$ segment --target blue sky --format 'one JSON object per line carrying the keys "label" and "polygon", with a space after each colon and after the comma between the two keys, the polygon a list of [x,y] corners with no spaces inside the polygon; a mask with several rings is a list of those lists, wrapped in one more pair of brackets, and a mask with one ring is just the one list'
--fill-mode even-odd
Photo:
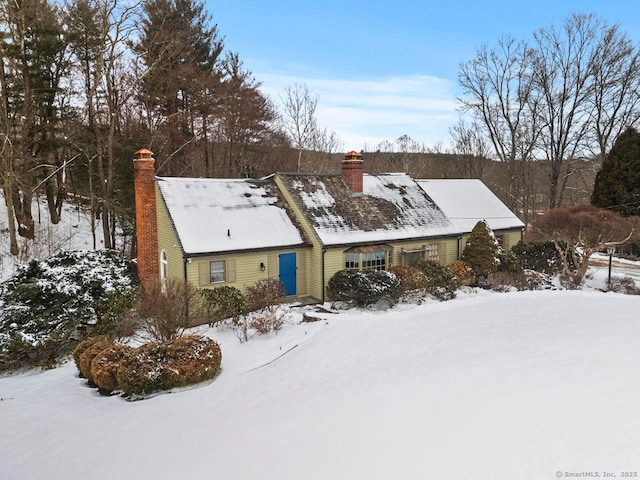
{"label": "blue sky", "polygon": [[404,134],[429,146],[449,144],[448,128],[457,122],[458,114],[456,110],[457,72],[460,63],[471,59],[482,44],[493,45],[499,37],[509,33],[519,39],[529,39],[533,30],[553,24],[559,25],[570,12],[593,13],[610,23],[618,23],[634,42],[640,42],[640,2],[613,0],[607,2],[587,0],[493,1],[426,1],[403,0],[390,1],[320,0],[208,0],[207,8],[225,41],[227,49],[237,52],[245,65],[263,85],[262,89],[278,105],[286,86],[304,82],[319,98],[317,114],[320,125],[336,132],[343,140],[345,150],[372,148],[385,139],[392,141]]}

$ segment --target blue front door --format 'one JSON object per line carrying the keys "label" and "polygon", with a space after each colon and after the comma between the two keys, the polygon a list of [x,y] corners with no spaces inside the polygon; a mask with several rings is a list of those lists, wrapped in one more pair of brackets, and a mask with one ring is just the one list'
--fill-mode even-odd
{"label": "blue front door", "polygon": [[296,295],[296,253],[279,254],[279,280],[283,283],[287,297],[288,296]]}

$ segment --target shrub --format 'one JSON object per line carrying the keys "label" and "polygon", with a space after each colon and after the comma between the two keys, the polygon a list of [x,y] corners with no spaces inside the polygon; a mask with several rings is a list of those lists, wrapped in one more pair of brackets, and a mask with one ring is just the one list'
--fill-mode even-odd
{"label": "shrub", "polygon": [[427,280],[426,292],[440,300],[449,300],[455,298],[455,292],[457,288],[457,281],[453,272],[446,267],[436,262],[427,260],[423,260],[419,262],[419,267],[424,273]]}
{"label": "shrub", "polygon": [[19,269],[13,277],[0,285],[0,370],[28,365],[51,364],[71,350],[79,326],[99,325],[104,316],[114,305],[105,299],[111,296],[126,295],[137,288],[129,263],[120,258],[117,253],[110,251],[79,252],[61,252],[43,261],[34,260]]}
{"label": "shrub", "polygon": [[227,286],[221,286],[211,289],[203,289],[200,292],[204,299],[211,319],[210,325],[230,317],[236,324],[240,317],[246,313],[246,299],[240,290],[236,288]]}
{"label": "shrub", "polygon": [[93,378],[91,374],[91,365],[94,358],[104,350],[109,347],[113,346],[113,342],[107,338],[101,338],[101,339],[93,343],[82,352],[79,357],[79,369],[82,376],[87,378],[90,384],[93,383]]}
{"label": "shrub", "polygon": [[465,246],[461,259],[469,264],[477,281],[485,277],[490,273],[496,270],[497,266],[498,246],[494,237],[488,226],[484,221],[480,221],[475,225]]}
{"label": "shrub", "polygon": [[279,280],[271,278],[272,279],[264,279],[257,281],[254,285],[246,287],[246,300],[248,311],[257,311],[283,303],[286,297],[284,286]]}
{"label": "shrub", "polygon": [[132,353],[134,349],[125,345],[113,344],[100,352],[92,359],[90,371],[92,380],[99,388],[102,393],[110,393],[120,389],[117,379],[117,374],[122,358]]}
{"label": "shrub", "polygon": [[398,301],[402,294],[402,288],[398,279],[393,273],[384,270],[376,271],[363,271],[341,270],[334,275],[330,280],[328,284],[328,295],[332,300],[349,302],[361,307],[371,305],[379,301],[385,301],[393,305]]}
{"label": "shrub", "polygon": [[515,256],[522,269],[527,270],[532,270],[547,274],[555,274],[561,272],[563,268],[561,259],[553,241],[549,241],[529,242],[521,241],[512,247],[511,251]]}
{"label": "shrub", "polygon": [[461,260],[453,261],[447,268],[454,274],[458,285],[468,285],[473,282],[473,272],[472,267],[468,263]]}
{"label": "shrub", "polygon": [[178,338],[168,343],[166,347],[166,357],[167,363],[164,374],[168,388],[173,388],[196,384],[204,381],[213,379],[219,372],[222,358],[222,353],[220,347],[214,340],[201,336],[190,335]]}
{"label": "shrub", "polygon": [[171,278],[162,283],[158,281],[150,285],[141,292],[136,309],[142,329],[156,341],[168,341],[181,336],[185,329],[189,327],[192,321],[206,317],[207,308],[201,294],[190,284],[182,280]]}
{"label": "shrub", "polygon": [[166,364],[166,344],[155,342],[150,342],[139,347],[124,355],[116,372],[116,380],[119,387],[126,395],[144,395],[169,388],[163,375]]}
{"label": "shrub", "polygon": [[105,335],[100,335],[89,337],[79,342],[73,351],[72,356],[76,366],[82,377],[82,372],[80,366],[80,358],[84,351],[96,343],[101,342],[109,342],[109,337]]}
{"label": "shrub", "polygon": [[103,304],[98,308],[101,313],[97,323],[86,330],[89,335],[107,335],[112,338],[118,340],[133,336],[137,327],[137,323],[131,314],[131,310],[134,306],[138,297],[138,292],[133,290],[128,291],[109,293],[105,298],[99,301]]}
{"label": "shrub", "polygon": [[222,356],[219,345],[214,341],[205,337],[188,335],[166,342],[151,342],[124,354],[117,369],[116,380],[121,390],[128,395],[147,395],[155,392],[197,383],[214,378],[219,373]]}
{"label": "shrub", "polygon": [[278,332],[282,327],[285,320],[286,312],[282,311],[268,310],[268,309],[253,316],[252,317],[249,326],[257,331],[259,334],[264,335],[274,332]]}
{"label": "shrub", "polygon": [[504,292],[514,289],[519,291],[532,290],[537,290],[551,287],[551,281],[548,275],[531,270],[526,270],[522,272],[508,272],[510,271],[494,272],[488,275],[488,281],[493,290]]}
{"label": "shrub", "polygon": [[393,273],[398,279],[404,293],[425,289],[427,285],[427,280],[422,270],[414,266],[402,265],[390,267],[389,272]]}
{"label": "shrub", "polygon": [[640,295],[640,290],[637,286],[633,278],[627,277],[618,277],[616,278],[612,278],[607,290],[611,291],[631,295]]}

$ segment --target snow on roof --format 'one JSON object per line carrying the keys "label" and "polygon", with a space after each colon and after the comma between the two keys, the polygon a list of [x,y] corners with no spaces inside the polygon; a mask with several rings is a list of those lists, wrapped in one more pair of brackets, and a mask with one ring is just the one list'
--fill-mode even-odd
{"label": "snow on roof", "polygon": [[277,188],[272,183],[233,179],[203,179],[158,177],[156,180],[182,246],[186,254],[198,254],[267,248],[271,247],[299,245],[304,243],[304,239],[284,208],[284,202],[279,198]]}
{"label": "snow on roof", "polygon": [[476,179],[443,179],[439,180],[417,180],[417,182],[442,210],[461,233],[470,232],[479,220],[485,220],[492,230],[498,230],[524,227],[524,223],[512,212],[502,202],[484,183]]}
{"label": "snow on roof", "polygon": [[281,178],[293,196],[303,213],[325,245],[357,244],[449,235],[457,233],[453,225],[439,208],[407,174],[363,175],[363,196],[353,196],[340,175],[324,175],[282,174]]}

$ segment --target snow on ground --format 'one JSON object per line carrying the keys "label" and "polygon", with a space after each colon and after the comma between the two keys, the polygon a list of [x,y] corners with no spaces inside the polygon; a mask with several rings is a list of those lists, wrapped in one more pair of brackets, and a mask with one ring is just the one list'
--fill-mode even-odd
{"label": "snow on ground", "polygon": [[[86,209],[80,208],[68,202],[64,204],[60,221],[56,226],[51,224],[46,201],[42,198],[40,202],[34,201],[32,213],[35,224],[35,241],[18,237],[20,254],[16,258],[10,254],[10,245],[8,232],[6,208],[4,198],[0,194],[0,282],[10,278],[15,272],[18,266],[26,263],[33,258],[40,259],[46,258],[61,250],[92,250],[94,246],[90,223],[91,223],[90,213]],[[96,221],[96,247],[101,248],[103,244],[100,224]]]}
{"label": "snow on ground", "polygon": [[640,473],[640,421],[638,372],[640,368],[640,297],[591,291],[546,291],[502,294],[476,291],[449,302],[398,306],[389,311],[352,311],[322,315],[326,320],[310,324],[290,323],[277,336],[255,337],[243,345],[228,331],[200,329],[220,342],[223,353],[222,374],[210,384],[137,402],[101,397],[78,377],[72,362],[43,373],[27,373],[0,378],[0,478],[5,479],[263,479],[550,479],[582,472]]}

